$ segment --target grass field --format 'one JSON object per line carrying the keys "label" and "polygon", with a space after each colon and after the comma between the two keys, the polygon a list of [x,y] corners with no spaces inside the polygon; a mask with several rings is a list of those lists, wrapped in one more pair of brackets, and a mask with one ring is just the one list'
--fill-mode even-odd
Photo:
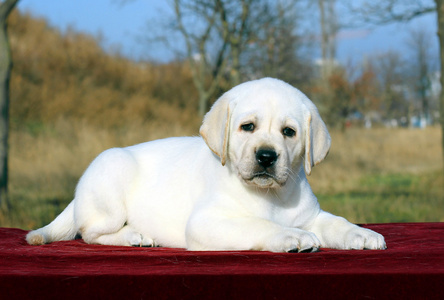
{"label": "grass field", "polygon": [[[191,73],[187,64],[178,62],[167,64],[136,63],[104,52],[94,37],[69,31],[65,33],[54,30],[45,21],[14,12],[8,22],[14,65],[11,81],[10,140],[10,172],[9,195],[11,206],[9,212],[0,207],[0,226],[17,227],[27,229],[39,227],[49,222],[71,201],[77,181],[93,158],[107,148],[125,146],[168,136],[197,135],[200,121],[195,114],[198,96],[193,86]],[[326,161],[314,168],[309,180],[324,209],[346,217],[355,222],[444,221],[444,186],[440,128],[420,129],[348,129],[345,133],[332,131],[333,144]]]}
{"label": "grass field", "polygon": [[351,221],[358,223],[410,222],[425,222],[444,221],[444,205],[443,178],[441,170],[436,172],[429,172],[422,174],[402,174],[368,175],[363,176],[355,182],[355,186],[347,191],[328,194],[320,192],[317,195],[322,208],[333,213],[347,217]]}
{"label": "grass field", "polygon": [[[315,193],[318,197],[322,208],[333,213],[341,215],[356,223],[379,222],[401,222],[444,221],[444,191],[439,128],[429,128],[425,130],[399,129],[351,129],[344,133],[332,132],[333,144],[329,155],[325,161],[314,169],[309,179]],[[73,124],[65,121],[60,121],[50,128],[12,132],[11,139],[10,170],[10,201],[12,206],[9,212],[0,210],[0,226],[4,227],[35,228],[48,223],[71,201],[77,180],[94,157],[105,149],[116,146],[123,146],[168,136],[197,134],[197,129],[171,128],[162,127],[158,124],[134,124],[114,131],[94,128],[81,122]]]}
{"label": "grass field", "polygon": [[409,222],[444,221],[444,178],[442,168],[442,160],[440,144],[441,140],[439,128],[429,128],[425,130],[405,129],[389,129],[382,128],[373,130],[353,129],[344,133],[332,132],[333,141],[331,151],[326,161],[317,167],[309,179],[323,209],[346,217],[352,221],[360,223],[371,222]]}

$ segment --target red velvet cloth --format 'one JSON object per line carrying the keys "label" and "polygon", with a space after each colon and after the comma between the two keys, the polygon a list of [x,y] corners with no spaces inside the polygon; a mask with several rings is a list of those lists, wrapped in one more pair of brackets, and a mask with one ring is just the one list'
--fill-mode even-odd
{"label": "red velvet cloth", "polygon": [[82,240],[59,242],[41,246],[28,246],[25,240],[26,231],[10,228],[0,228],[0,299],[107,299],[111,298],[132,299],[282,299],[286,298],[303,299],[333,298],[406,299],[444,299],[444,223],[399,223],[363,225],[384,235],[388,246],[386,251],[351,251],[323,249],[316,253],[276,253],[247,251],[225,252],[193,252],[180,249],[121,247],[84,244]]}

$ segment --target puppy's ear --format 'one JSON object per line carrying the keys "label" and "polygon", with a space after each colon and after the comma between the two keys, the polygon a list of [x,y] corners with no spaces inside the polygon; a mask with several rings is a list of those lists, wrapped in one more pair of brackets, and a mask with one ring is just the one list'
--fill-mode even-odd
{"label": "puppy's ear", "polygon": [[230,130],[229,127],[232,109],[230,107],[230,98],[227,94],[223,94],[214,104],[208,113],[205,115],[202,126],[200,128],[200,134],[208,146],[216,155],[220,157],[222,165],[225,165],[227,158],[228,147]]}
{"label": "puppy's ear", "polygon": [[304,101],[306,106],[309,109],[305,115],[305,128],[306,132],[305,143],[305,173],[310,176],[312,167],[322,162],[327,155],[330,149],[331,143],[331,138],[325,124],[321,118],[317,109],[314,105],[310,100],[306,99],[309,103]]}

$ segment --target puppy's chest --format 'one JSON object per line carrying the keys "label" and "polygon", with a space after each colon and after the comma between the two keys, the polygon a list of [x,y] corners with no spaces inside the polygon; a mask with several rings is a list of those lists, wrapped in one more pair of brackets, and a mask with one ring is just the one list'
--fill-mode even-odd
{"label": "puppy's chest", "polygon": [[273,204],[267,207],[263,212],[265,218],[269,220],[282,226],[289,227],[298,227],[302,226],[306,221],[306,214],[302,211],[300,207],[297,206]]}

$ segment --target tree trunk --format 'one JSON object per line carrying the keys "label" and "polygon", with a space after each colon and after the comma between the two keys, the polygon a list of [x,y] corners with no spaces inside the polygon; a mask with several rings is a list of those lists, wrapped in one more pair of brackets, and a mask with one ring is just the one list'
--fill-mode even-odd
{"label": "tree trunk", "polygon": [[320,67],[321,67],[321,76],[324,83],[327,81],[327,63],[328,55],[327,46],[328,36],[326,28],[326,21],[324,4],[324,0],[318,0],[318,3],[320,14],[321,38],[321,45],[322,63]]}
{"label": "tree trunk", "polygon": [[230,70],[231,80],[231,86],[235,86],[241,83],[240,68],[240,55],[241,53],[239,43],[241,42],[237,42],[234,46],[233,44],[231,49],[232,57],[232,69]]}
{"label": "tree trunk", "polygon": [[7,17],[18,1],[19,0],[7,0],[1,2],[0,7],[0,208],[9,207],[8,194],[8,143],[9,121],[9,87],[10,75],[12,67],[12,63],[7,33]]}
{"label": "tree trunk", "polygon": [[321,52],[322,56],[321,75],[323,81],[326,82],[331,75],[334,69],[334,63],[336,52],[336,42],[337,26],[335,12],[334,8],[335,0],[318,0],[318,6],[320,13],[321,39]]}
{"label": "tree trunk", "polygon": [[440,77],[441,89],[439,100],[440,110],[440,122],[442,134],[441,144],[442,146],[442,157],[444,163],[444,73],[443,75],[444,69],[444,0],[435,0],[436,4],[438,28],[438,33],[440,48],[440,65],[441,73]]}
{"label": "tree trunk", "polygon": [[0,25],[0,205],[8,204],[7,196],[8,176],[8,145],[9,105],[9,74],[11,67],[11,63],[5,25],[4,23]]}
{"label": "tree trunk", "polygon": [[198,109],[199,116],[204,116],[207,111],[207,107],[209,102],[209,95],[205,91],[201,90],[198,91],[199,96]]}

